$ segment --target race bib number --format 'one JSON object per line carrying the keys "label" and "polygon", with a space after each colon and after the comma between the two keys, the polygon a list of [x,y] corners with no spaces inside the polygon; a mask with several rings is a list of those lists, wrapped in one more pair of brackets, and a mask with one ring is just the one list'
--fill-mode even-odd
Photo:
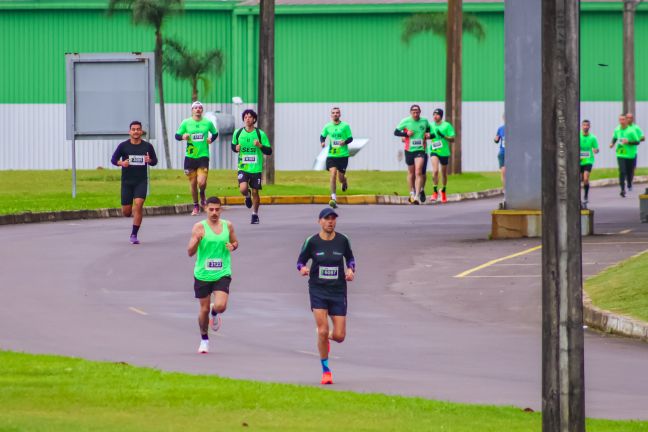
{"label": "race bib number", "polygon": [[618,140],[617,138],[616,144],[618,145],[622,145],[624,144],[621,138],[619,138]]}
{"label": "race bib number", "polygon": [[205,261],[205,269],[211,271],[217,271],[222,269],[223,268],[223,264],[222,259],[209,259]]}
{"label": "race bib number", "polygon": [[136,166],[142,166],[146,165],[145,158],[145,156],[141,155],[129,155],[129,165]]}
{"label": "race bib number", "polygon": [[588,151],[581,151],[580,154],[580,158],[582,159],[586,159],[590,158],[591,153]]}
{"label": "race bib number", "polygon": [[332,142],[332,147],[334,148],[338,148],[343,145],[344,141],[338,140],[336,140]]}
{"label": "race bib number", "polygon": [[337,280],[338,278],[338,274],[339,268],[337,267],[325,267],[321,266],[320,268],[319,266],[319,277],[320,279],[329,280]]}
{"label": "race bib number", "polygon": [[501,147],[504,148],[506,147],[505,141],[503,138],[501,141]]}
{"label": "race bib number", "polygon": [[433,150],[437,150],[443,147],[443,142],[441,141],[433,141],[431,146]]}
{"label": "race bib number", "polygon": [[194,133],[196,134],[191,134],[191,140],[195,142],[203,141],[204,139],[204,134],[200,133]]}
{"label": "race bib number", "polygon": [[423,146],[423,140],[421,139],[411,139],[410,142],[410,150],[413,148],[422,148]]}
{"label": "race bib number", "polygon": [[257,155],[243,155],[242,158],[242,162],[245,164],[256,164],[257,162]]}

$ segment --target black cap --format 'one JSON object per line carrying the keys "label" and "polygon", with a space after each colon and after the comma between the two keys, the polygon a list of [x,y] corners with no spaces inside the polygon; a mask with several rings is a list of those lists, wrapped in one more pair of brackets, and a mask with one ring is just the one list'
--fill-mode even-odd
{"label": "black cap", "polygon": [[319,214],[319,219],[325,218],[331,215],[333,215],[338,218],[338,214],[330,207],[325,207]]}
{"label": "black cap", "polygon": [[434,110],[433,114],[437,114],[441,116],[442,118],[444,114],[444,111],[442,109],[438,108]]}

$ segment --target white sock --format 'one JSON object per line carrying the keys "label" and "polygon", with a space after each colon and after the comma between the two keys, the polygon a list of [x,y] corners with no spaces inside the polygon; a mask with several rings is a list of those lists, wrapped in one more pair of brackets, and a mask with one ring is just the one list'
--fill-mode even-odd
{"label": "white sock", "polygon": [[332,193],[331,196],[332,200],[336,200],[336,193]]}

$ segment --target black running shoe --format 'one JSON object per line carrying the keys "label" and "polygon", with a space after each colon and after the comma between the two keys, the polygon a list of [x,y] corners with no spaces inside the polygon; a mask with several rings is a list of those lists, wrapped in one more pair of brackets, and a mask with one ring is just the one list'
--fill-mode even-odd
{"label": "black running shoe", "polygon": [[245,206],[248,208],[252,208],[252,199],[250,194],[249,192],[245,198]]}
{"label": "black running shoe", "polygon": [[259,224],[260,220],[259,221],[259,216],[255,214],[252,214],[251,219],[251,224]]}
{"label": "black running shoe", "polygon": [[426,197],[425,193],[423,189],[422,188],[419,195],[419,199],[421,203],[425,203],[426,199]]}
{"label": "black running shoe", "polygon": [[342,183],[342,190],[343,192],[347,190],[348,188],[348,182],[344,181],[346,182]]}

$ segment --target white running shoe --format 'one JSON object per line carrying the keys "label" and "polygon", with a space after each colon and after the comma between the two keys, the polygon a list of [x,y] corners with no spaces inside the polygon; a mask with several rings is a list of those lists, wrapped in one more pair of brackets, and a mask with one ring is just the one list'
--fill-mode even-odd
{"label": "white running shoe", "polygon": [[213,332],[216,332],[221,328],[222,322],[221,314],[217,314],[214,320],[214,316],[210,313],[209,324],[210,327]]}
{"label": "white running shoe", "polygon": [[209,352],[209,341],[207,340],[201,340],[200,347],[199,345],[198,353],[203,354],[205,354]]}

